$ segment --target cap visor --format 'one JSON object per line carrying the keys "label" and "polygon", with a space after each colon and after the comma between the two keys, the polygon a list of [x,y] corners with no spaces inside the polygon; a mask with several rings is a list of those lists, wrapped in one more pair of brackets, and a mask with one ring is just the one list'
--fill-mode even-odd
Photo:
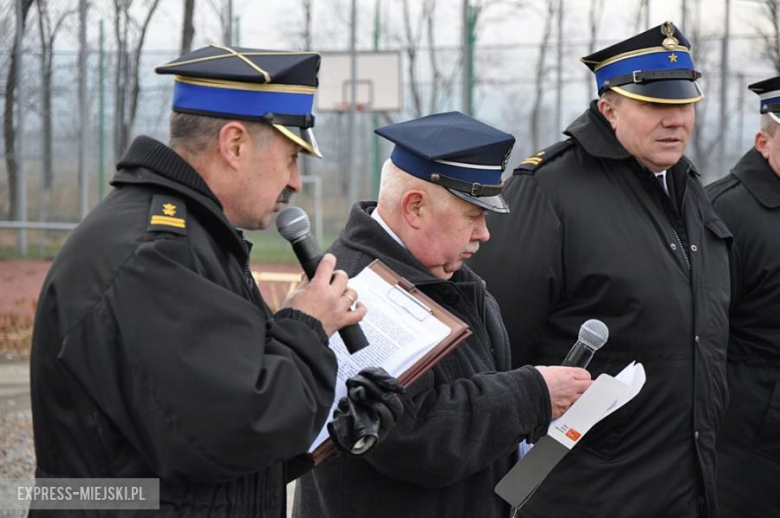
{"label": "cap visor", "polygon": [[638,100],[666,104],[682,104],[698,102],[704,98],[703,94],[696,81],[686,80],[662,80],[646,83],[634,83],[613,87],[611,89],[624,96]]}
{"label": "cap visor", "polygon": [[467,202],[492,212],[505,214],[510,212],[509,206],[502,194],[491,196],[475,197],[453,189],[447,189],[453,194]]}
{"label": "cap visor", "polygon": [[318,158],[323,158],[311,128],[303,129],[295,127],[290,127],[277,124],[272,125],[285,136],[300,146],[303,153]]}

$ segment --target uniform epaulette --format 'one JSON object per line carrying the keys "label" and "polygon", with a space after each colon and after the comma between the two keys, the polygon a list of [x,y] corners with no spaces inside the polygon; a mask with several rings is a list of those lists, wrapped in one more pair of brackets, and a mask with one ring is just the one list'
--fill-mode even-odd
{"label": "uniform epaulette", "polygon": [[187,235],[187,214],[185,202],[178,198],[171,195],[153,195],[150,210],[147,232],[165,232],[183,235]]}
{"label": "uniform epaulette", "polygon": [[531,156],[522,161],[521,164],[514,169],[513,174],[525,174],[526,172],[533,171],[544,163],[548,162],[554,157],[560,154],[571,146],[572,142],[571,138],[566,140],[558,142]]}

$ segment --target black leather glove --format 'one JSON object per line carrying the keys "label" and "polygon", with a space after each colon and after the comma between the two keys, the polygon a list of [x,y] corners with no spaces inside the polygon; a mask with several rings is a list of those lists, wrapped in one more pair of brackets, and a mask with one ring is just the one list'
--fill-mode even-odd
{"label": "black leather glove", "polygon": [[394,377],[390,376],[383,368],[371,367],[362,370],[355,376],[346,381],[348,396],[340,399],[334,414],[334,418],[328,425],[329,436],[341,449],[357,455],[367,452],[373,445],[382,440],[395,425],[403,413],[403,405],[397,394],[403,394],[405,390]]}

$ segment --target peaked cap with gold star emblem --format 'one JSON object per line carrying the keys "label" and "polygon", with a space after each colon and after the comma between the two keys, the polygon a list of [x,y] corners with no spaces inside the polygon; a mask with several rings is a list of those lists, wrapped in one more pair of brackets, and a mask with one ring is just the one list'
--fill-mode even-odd
{"label": "peaked cap with gold star emblem", "polygon": [[668,104],[682,104],[698,102],[705,97],[696,81],[701,75],[694,67],[690,51],[690,44],[680,30],[668,21],[663,24],[585,57],[581,59],[595,74],[599,95],[610,89],[624,96],[638,100]]}

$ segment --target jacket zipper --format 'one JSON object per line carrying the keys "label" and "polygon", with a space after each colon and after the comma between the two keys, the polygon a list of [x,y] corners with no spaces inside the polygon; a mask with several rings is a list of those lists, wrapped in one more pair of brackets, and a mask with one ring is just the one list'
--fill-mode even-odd
{"label": "jacket zipper", "polygon": [[[674,226],[672,229],[676,239],[679,247],[684,258],[689,271],[691,270],[691,263],[687,252]],[[685,204],[687,196],[688,189],[688,185],[687,178],[690,167],[686,173],[686,177],[685,186],[681,203],[681,214],[680,218],[684,226],[685,218]]]}

